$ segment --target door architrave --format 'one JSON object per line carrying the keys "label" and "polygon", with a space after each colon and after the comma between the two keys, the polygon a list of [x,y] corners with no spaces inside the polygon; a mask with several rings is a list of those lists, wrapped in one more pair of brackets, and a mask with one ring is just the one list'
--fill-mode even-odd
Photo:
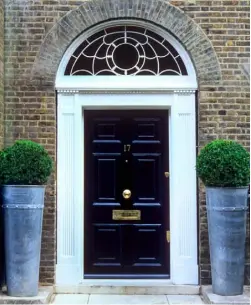
{"label": "door architrave", "polygon": [[[195,92],[197,88],[196,74],[189,56],[181,45],[172,37],[172,43],[181,55],[190,74],[186,76],[140,76],[132,77],[128,76],[108,77],[81,76],[73,77],[64,75],[64,65],[75,47],[71,46],[63,58],[59,68],[56,81],[58,107],[57,180],[57,251],[56,284],[61,285],[69,284],[74,285],[82,284],[113,285],[126,285],[127,280],[83,280],[83,256],[84,252],[83,241],[83,201],[84,189],[83,184],[84,174],[84,128],[83,109],[169,109],[169,125],[170,203],[170,219],[171,241],[170,247],[171,265],[171,282],[175,284],[198,284],[197,231],[197,207],[195,162],[196,158],[196,121]],[[130,280],[130,285],[158,285],[162,283],[167,283],[167,280]],[[158,27],[150,26],[154,27],[158,33]]]}

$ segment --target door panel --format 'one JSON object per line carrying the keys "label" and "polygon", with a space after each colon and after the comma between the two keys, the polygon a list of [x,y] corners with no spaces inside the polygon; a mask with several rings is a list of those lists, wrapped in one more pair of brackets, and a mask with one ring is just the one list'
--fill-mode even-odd
{"label": "door panel", "polygon": [[[93,251],[92,256],[93,254],[93,266],[121,266],[120,239],[120,234],[121,234],[119,226],[109,225],[94,225],[93,228],[94,229],[93,240],[94,244],[92,249]],[[111,239],[114,241],[110,244]]]}
{"label": "door panel", "polygon": [[159,156],[144,157],[143,155],[139,156],[134,155],[133,170],[134,174],[132,180],[133,178],[133,189],[136,189],[137,191],[134,198],[135,200],[135,204],[140,203],[146,203],[159,202],[159,196],[158,187],[159,183],[158,178],[158,174],[160,171]]}
{"label": "door panel", "polygon": [[[150,267],[157,267],[155,266],[162,267],[162,257],[160,256],[161,252],[160,245],[161,247],[161,225],[134,225],[135,243],[135,249],[133,253],[134,255],[134,264],[132,265],[139,267],[139,266]],[[151,243],[151,247],[149,247],[149,243]]]}
{"label": "door panel", "polygon": [[[96,173],[95,174],[97,178],[97,193],[96,191],[97,197],[97,202],[114,202],[116,198],[117,182],[117,176],[118,162],[118,158],[109,156],[105,157],[106,156],[94,156],[95,160],[95,169]],[[103,182],[106,181],[106,183]]]}
{"label": "door panel", "polygon": [[[169,246],[165,238],[165,233],[169,228],[169,195],[168,182],[163,173],[168,170],[168,111],[107,111],[103,111],[85,111],[85,208],[84,245],[85,253],[84,262],[85,278],[169,278]],[[113,217],[113,210],[119,210],[136,213],[140,213],[140,217],[133,220],[127,218],[118,220]],[[131,195],[127,199],[123,194],[123,190],[130,190]]]}

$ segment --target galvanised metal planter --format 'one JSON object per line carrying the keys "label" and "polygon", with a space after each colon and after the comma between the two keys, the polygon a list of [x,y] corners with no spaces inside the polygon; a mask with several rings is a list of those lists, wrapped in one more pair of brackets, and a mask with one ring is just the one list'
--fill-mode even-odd
{"label": "galvanised metal planter", "polygon": [[212,289],[215,294],[226,296],[231,296],[243,294],[244,276],[245,254],[246,222],[246,217],[248,194],[248,187],[238,188],[230,188],[206,187],[206,197],[208,224],[210,252],[212,279]]}
{"label": "galvanised metal planter", "polygon": [[1,288],[4,284],[5,273],[4,270],[5,270],[4,265],[4,246],[3,229],[4,225],[3,224],[3,215],[1,206],[2,204],[0,201],[0,290],[1,292]]}
{"label": "galvanised metal planter", "polygon": [[4,230],[6,277],[7,291],[8,296],[21,297],[27,297],[36,296],[38,292],[40,256],[41,244],[42,225],[44,201],[45,186],[21,185],[16,186],[7,185],[2,188],[4,219]]}

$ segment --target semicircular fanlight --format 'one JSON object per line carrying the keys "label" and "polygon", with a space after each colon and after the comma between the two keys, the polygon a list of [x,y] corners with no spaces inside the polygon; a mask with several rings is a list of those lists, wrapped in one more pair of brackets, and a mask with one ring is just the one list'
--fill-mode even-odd
{"label": "semicircular fanlight", "polygon": [[91,36],[82,43],[75,51],[72,55],[68,63],[65,71],[65,75],[77,76],[78,75],[180,75],[187,75],[187,71],[183,60],[173,46],[165,39],[159,35],[147,29],[136,26],[114,26],[105,29]]}

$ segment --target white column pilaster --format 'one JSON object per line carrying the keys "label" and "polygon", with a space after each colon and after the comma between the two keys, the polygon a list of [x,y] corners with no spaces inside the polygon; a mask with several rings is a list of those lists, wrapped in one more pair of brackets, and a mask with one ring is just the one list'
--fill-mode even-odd
{"label": "white column pilaster", "polygon": [[171,133],[171,144],[170,146],[172,159],[171,166],[171,200],[170,204],[171,226],[171,279],[176,284],[198,284],[197,240],[197,222],[196,171],[195,167],[196,163],[196,128],[195,105],[195,97],[194,92],[187,92],[181,91],[175,93],[174,102],[172,106],[171,113],[172,128]]}

